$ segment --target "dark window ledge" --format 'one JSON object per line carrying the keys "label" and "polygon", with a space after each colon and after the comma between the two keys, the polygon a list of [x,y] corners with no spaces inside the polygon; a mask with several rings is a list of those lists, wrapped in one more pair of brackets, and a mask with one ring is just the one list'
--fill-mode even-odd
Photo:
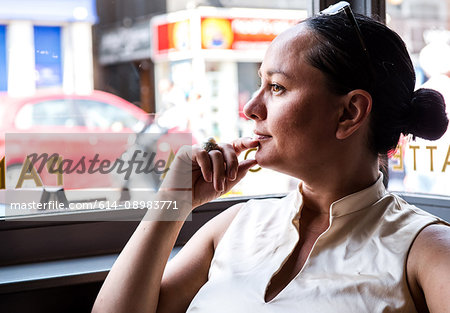
{"label": "dark window ledge", "polygon": [[[54,261],[25,264],[0,267],[0,294],[28,291],[32,290],[73,285],[96,282],[102,282],[111,268],[116,259],[119,254],[106,255]],[[173,249],[170,259],[182,248],[178,246]]]}

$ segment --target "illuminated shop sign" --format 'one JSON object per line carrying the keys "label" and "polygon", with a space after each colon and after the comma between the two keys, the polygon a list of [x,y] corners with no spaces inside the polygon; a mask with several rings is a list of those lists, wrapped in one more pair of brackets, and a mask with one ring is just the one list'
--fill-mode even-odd
{"label": "illuminated shop sign", "polygon": [[217,50],[240,51],[264,51],[272,40],[279,34],[305,17],[301,13],[290,12],[290,16],[273,9],[263,15],[244,10],[238,11],[217,10],[211,14],[210,11],[199,10],[194,12],[181,12],[155,17],[152,22],[153,46],[152,51],[154,56],[166,56],[173,53],[195,53],[201,51]]}
{"label": "illuminated shop sign", "polygon": [[202,49],[221,49],[244,50],[252,50],[265,49],[268,45],[275,37],[288,28],[298,22],[297,20],[264,19],[262,18],[228,18],[202,17],[201,29]]}
{"label": "illuminated shop sign", "polygon": [[156,36],[157,40],[156,44],[155,49],[156,54],[162,54],[175,51],[185,51],[191,49],[190,40],[190,24],[189,20],[184,20],[180,21],[160,24],[155,26],[154,32],[156,32]]}
{"label": "illuminated shop sign", "polygon": [[103,30],[100,40],[99,47],[99,60],[100,64],[105,65],[121,62],[127,62],[151,58],[150,57],[151,52],[150,41],[151,37],[150,24],[149,20],[135,22],[131,27],[116,27]]}

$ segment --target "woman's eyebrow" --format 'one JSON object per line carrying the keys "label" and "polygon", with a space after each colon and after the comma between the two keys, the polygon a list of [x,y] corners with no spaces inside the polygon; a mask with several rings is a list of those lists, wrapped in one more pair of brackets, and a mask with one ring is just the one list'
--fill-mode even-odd
{"label": "woman's eyebrow", "polygon": [[[293,78],[288,74],[282,70],[278,69],[273,69],[275,70],[268,70],[264,73],[269,77],[274,75],[275,74],[279,74],[284,76],[289,79]],[[260,77],[262,77],[262,73],[260,68],[258,71],[259,78]]]}

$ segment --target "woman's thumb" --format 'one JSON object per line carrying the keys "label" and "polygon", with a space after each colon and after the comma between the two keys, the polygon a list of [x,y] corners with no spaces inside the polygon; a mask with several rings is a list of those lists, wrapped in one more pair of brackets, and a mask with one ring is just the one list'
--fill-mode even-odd
{"label": "woman's thumb", "polygon": [[235,182],[236,180],[236,182],[241,180],[247,173],[249,169],[256,165],[257,165],[257,161],[254,159],[248,159],[239,163],[237,175]]}

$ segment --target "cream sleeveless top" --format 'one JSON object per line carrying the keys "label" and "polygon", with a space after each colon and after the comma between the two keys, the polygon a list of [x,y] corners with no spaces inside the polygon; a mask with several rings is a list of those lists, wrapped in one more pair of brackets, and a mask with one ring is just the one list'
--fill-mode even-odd
{"label": "cream sleeveless top", "polygon": [[251,200],[242,207],[225,233],[217,247],[211,263],[208,279],[191,302],[187,312],[217,313],[312,312],[416,312],[406,279],[405,265],[408,251],[417,234],[427,225],[439,222],[439,219],[407,203],[400,198],[385,191],[381,174],[379,180],[369,188],[343,198],[333,203],[330,208],[330,226],[316,241],[305,264],[296,277],[274,298],[266,303],[264,299],[266,289],[273,275],[279,270],[293,250],[298,240],[298,220],[302,207],[302,197],[299,191],[293,192],[281,199]]}

